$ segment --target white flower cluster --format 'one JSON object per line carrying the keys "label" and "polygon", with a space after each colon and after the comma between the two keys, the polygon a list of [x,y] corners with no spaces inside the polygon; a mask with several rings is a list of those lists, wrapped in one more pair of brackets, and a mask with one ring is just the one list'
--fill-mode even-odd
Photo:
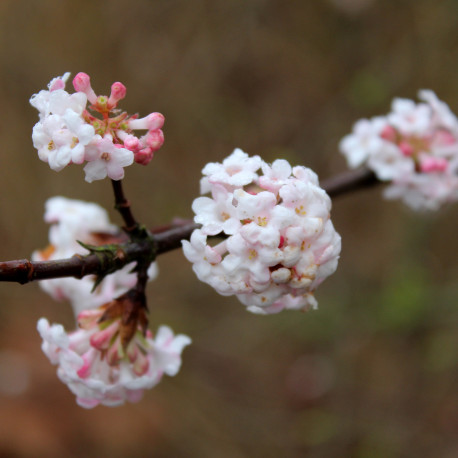
{"label": "white flower cluster", "polygon": [[417,104],[407,99],[394,99],[391,112],[385,116],[375,117],[369,120],[363,119],[355,123],[352,134],[345,136],[340,143],[340,149],[346,157],[350,167],[354,168],[364,164],[373,171],[380,180],[392,182],[385,192],[387,198],[400,198],[412,208],[435,210],[445,203],[458,200],[458,120],[446,104],[438,99],[434,92],[427,90],[419,91],[419,97],[424,103]]}
{"label": "white flower cluster", "polygon": [[[152,158],[154,152],[162,146],[164,140],[162,129],[164,118],[160,113],[152,113],[143,119],[137,119],[136,115],[130,117],[116,108],[118,101],[125,97],[126,89],[120,82],[112,85],[110,97],[96,96],[91,87],[89,76],[80,72],[75,78],[73,83],[77,92],[70,94],[65,90],[65,84],[70,75],[66,73],[61,77],[54,78],[48,85],[48,90],[43,90],[31,97],[30,102],[39,112],[40,120],[33,128],[32,140],[41,160],[48,163],[51,169],[59,171],[70,164],[81,164],[87,162],[84,168],[86,181],[90,182],[108,177],[117,181],[124,177],[124,167],[131,165],[134,161],[146,165]],[[147,130],[147,134],[139,138],[133,135],[133,129]],[[85,109],[88,102],[92,105]]]}
{"label": "white flower cluster", "polygon": [[119,334],[119,320],[115,320],[103,329],[96,324],[102,313],[100,310],[89,312],[82,312],[79,316],[79,329],[67,335],[62,325],[58,324],[50,325],[45,318],[39,319],[37,327],[43,340],[42,349],[52,363],[58,365],[57,375],[76,396],[77,403],[84,408],[92,408],[100,404],[108,406],[118,406],[126,401],[135,402],[140,401],[144,390],[154,387],[161,379],[164,373],[170,376],[176,375],[181,365],[181,353],[184,347],[191,343],[190,338],[184,335],[174,335],[171,329],[165,326],[160,327],[154,339],[149,330],[144,337],[140,329],[129,343],[126,349],[121,346]]}
{"label": "white flower cluster", "polygon": [[[42,349],[52,363],[58,365],[58,376],[77,397],[77,402],[81,407],[90,408],[100,404],[114,406],[122,404],[126,401],[135,402],[141,398],[144,390],[154,387],[165,373],[171,376],[177,373],[181,364],[181,351],[192,341],[185,335],[174,336],[170,328],[161,325],[154,340],[150,331],[146,329],[147,320],[144,307],[135,303],[130,294],[137,284],[137,275],[131,272],[135,262],[114,273],[106,276],[93,292],[95,276],[85,276],[80,280],[73,278],[60,278],[41,281],[40,286],[55,299],[70,301],[78,320],[78,329],[67,335],[62,325],[49,323],[44,317],[38,321],[38,330],[43,340]],[[35,252],[32,259],[41,261],[67,258],[76,254],[86,254],[86,250],[76,240],[93,245],[120,242],[117,228],[109,222],[107,211],[95,204],[55,196],[46,202],[45,221],[52,224],[49,232],[50,246],[44,250]],[[125,310],[130,310],[135,305],[140,314],[131,316],[136,320],[124,322]],[[149,280],[157,276],[157,268],[154,262],[148,270]],[[133,336],[126,340],[126,333]]]}
{"label": "white flower cluster", "polygon": [[[107,212],[97,204],[80,201],[57,196],[47,200],[45,207],[45,221],[51,224],[49,235],[50,246],[41,251],[35,251],[32,255],[32,260],[37,261],[65,259],[77,254],[85,255],[88,251],[80,245],[77,240],[90,245],[97,245],[105,243],[117,233],[117,227],[110,223]],[[106,276],[93,293],[95,276],[86,276],[81,279],[67,277],[40,281],[40,286],[56,300],[68,300],[71,304],[76,315],[82,311],[98,307],[125,292],[136,284],[136,274],[130,273],[135,264],[129,264],[122,269]],[[154,279],[157,275],[157,264],[153,263],[148,271],[149,279]]]}
{"label": "white flower cluster", "polygon": [[[221,163],[210,163],[202,170],[201,193],[211,192],[211,197],[200,197],[194,200],[192,208],[196,215],[194,220],[203,226],[194,231],[189,242],[182,241],[185,257],[193,263],[193,268],[199,279],[211,285],[222,295],[236,295],[249,311],[264,314],[277,313],[284,309],[306,309],[318,306],[313,293],[323,280],[335,271],[341,248],[341,240],[330,219],[331,200],[319,186],[316,174],[308,168],[300,166],[292,168],[286,160],[276,160],[270,166],[258,156],[250,157],[239,148]],[[224,239],[216,243],[213,236]]]}

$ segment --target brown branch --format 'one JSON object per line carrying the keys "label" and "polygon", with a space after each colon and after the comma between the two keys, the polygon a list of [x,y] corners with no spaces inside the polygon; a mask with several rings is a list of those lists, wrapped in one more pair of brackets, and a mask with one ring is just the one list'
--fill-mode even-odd
{"label": "brown branch", "polygon": [[[0,281],[17,282],[23,284],[37,280],[66,277],[81,278],[86,275],[95,274],[102,274],[110,269],[120,269],[125,265],[136,260],[152,249],[150,243],[146,240],[142,243],[134,242],[127,242],[121,245],[117,256],[113,258],[109,253],[102,252],[85,256],[77,255],[69,259],[46,261],[30,261],[25,259],[4,262],[0,262]],[[367,169],[361,169],[343,173],[322,181],[321,185],[332,198],[354,191],[374,186],[379,183],[372,172]],[[181,247],[181,240],[190,238],[193,230],[200,226],[189,220],[179,220],[175,224],[159,227],[152,231],[156,255],[162,254]],[[116,198],[116,202],[126,202],[119,209],[127,226],[136,229],[138,225],[130,210],[130,204],[125,199],[121,189],[121,193]],[[119,191],[119,187],[114,184],[115,194]]]}
{"label": "brown branch", "polygon": [[126,199],[123,189],[122,185],[122,181],[111,180],[114,194],[115,198],[115,207],[121,215],[125,223],[125,227],[123,228],[128,234],[135,232],[138,228],[139,225],[132,213],[130,201]]}
{"label": "brown branch", "polygon": [[[67,259],[47,261],[29,261],[28,259],[0,262],[0,281],[15,282],[23,284],[37,280],[67,277],[81,278],[91,274],[101,274],[111,269],[118,270],[151,250],[151,246],[147,243],[130,242],[119,246],[116,256],[112,257],[108,251],[84,256],[76,255]],[[182,239],[188,239],[193,230],[199,226],[191,222],[160,233],[154,236],[156,254],[161,254],[180,247]]]}
{"label": "brown branch", "polygon": [[381,183],[376,177],[374,173],[370,170],[365,168],[361,168],[353,171],[347,171],[322,181],[320,185],[328,194],[332,198],[354,191],[374,186]]}

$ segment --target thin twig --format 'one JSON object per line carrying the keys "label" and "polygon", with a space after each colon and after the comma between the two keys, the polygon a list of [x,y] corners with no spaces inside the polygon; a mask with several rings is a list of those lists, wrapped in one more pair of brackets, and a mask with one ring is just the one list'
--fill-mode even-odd
{"label": "thin twig", "polygon": [[374,173],[370,170],[365,168],[361,168],[353,171],[344,172],[338,175],[329,178],[321,182],[321,186],[328,194],[332,198],[354,191],[374,186],[381,183],[376,177]]}
{"label": "thin twig", "polygon": [[138,227],[138,223],[134,217],[132,212],[131,207],[130,201],[126,199],[123,189],[122,185],[122,181],[111,180],[114,193],[115,197],[115,207],[121,215],[124,221],[125,225],[123,229],[128,233],[134,232]]}

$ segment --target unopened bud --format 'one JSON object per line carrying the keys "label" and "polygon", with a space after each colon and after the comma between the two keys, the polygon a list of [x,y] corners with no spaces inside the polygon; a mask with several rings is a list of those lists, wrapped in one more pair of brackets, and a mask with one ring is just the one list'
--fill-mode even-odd
{"label": "unopened bud", "polygon": [[85,93],[90,103],[95,104],[97,101],[97,97],[91,86],[90,79],[89,75],[88,75],[83,72],[79,72],[73,80],[73,84],[76,91]]}
{"label": "unopened bud", "polygon": [[126,96],[126,88],[123,84],[119,82],[116,82],[112,84],[111,88],[111,92],[110,96],[108,100],[108,105],[112,108],[116,106],[118,102]]}

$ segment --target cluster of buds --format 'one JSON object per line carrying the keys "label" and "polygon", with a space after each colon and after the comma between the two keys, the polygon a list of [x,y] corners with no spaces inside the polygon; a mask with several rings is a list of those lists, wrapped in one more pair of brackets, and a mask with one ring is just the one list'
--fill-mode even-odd
{"label": "cluster of buds", "polygon": [[170,328],[161,325],[155,337],[146,327],[147,321],[144,307],[138,305],[133,294],[136,290],[132,290],[115,300],[97,309],[84,311],[78,315],[78,329],[71,333],[66,333],[62,325],[56,324],[50,325],[45,318],[39,320],[37,327],[43,340],[42,349],[52,363],[58,365],[57,375],[76,396],[77,403],[84,408],[92,408],[98,405],[115,406],[122,404],[126,401],[135,402],[141,399],[144,390],[154,387],[161,379],[164,373],[170,376],[177,374],[181,365],[181,353],[184,347],[191,343],[190,338],[184,335],[175,336]]}
{"label": "cluster of buds", "polygon": [[[163,374],[175,375],[181,366],[181,351],[192,341],[185,335],[175,336],[168,326],[161,326],[154,338],[148,327],[145,287],[147,280],[157,276],[157,265],[149,259],[131,263],[112,273],[102,273],[99,277],[88,275],[79,280],[71,277],[45,280],[40,283],[41,287],[55,299],[70,301],[77,319],[77,330],[67,334],[61,325],[49,323],[44,317],[38,321],[38,330],[43,340],[42,349],[52,363],[58,365],[58,376],[76,396],[79,405],[88,409],[98,405],[117,406],[127,401],[134,402],[141,398],[144,390],[154,387],[161,379]],[[70,164],[86,164],[84,168],[86,181],[90,182],[108,177],[115,181],[124,178],[124,168],[134,162],[145,165],[150,162],[155,151],[162,146],[164,117],[158,112],[141,119],[136,115],[131,116],[117,108],[117,103],[125,97],[126,89],[122,83],[113,83],[110,96],[97,96],[91,86],[89,76],[83,73],[77,74],[73,81],[76,92],[71,94],[65,91],[65,84],[69,76],[68,72],[62,77],[54,78],[46,89],[32,96],[30,103],[39,110],[40,121],[34,126],[32,138],[40,159],[48,163],[51,169],[59,171]],[[96,204],[55,197],[46,202],[45,221],[51,224],[49,235],[50,244],[46,249],[34,252],[31,258],[35,261],[53,261],[100,250],[113,250],[119,244],[134,240],[131,233],[121,233],[117,227],[111,224],[106,211]],[[147,133],[137,138],[133,130],[143,130]]]}
{"label": "cluster of buds", "polygon": [[[38,330],[43,340],[42,349],[52,363],[58,365],[58,376],[76,396],[79,405],[88,409],[100,404],[111,406],[120,405],[126,401],[135,402],[141,398],[144,390],[151,388],[159,382],[163,374],[175,375],[181,366],[181,351],[192,341],[185,335],[174,336],[170,328],[161,325],[154,339],[147,327],[146,303],[144,292],[139,286],[137,274],[132,272],[136,263],[130,263],[120,270],[105,276],[94,290],[95,276],[85,276],[80,280],[73,278],[61,278],[41,281],[39,285],[56,300],[69,300],[77,317],[78,330],[67,334],[61,324],[50,324],[44,317],[38,321]],[[92,245],[119,243],[123,237],[109,221],[106,211],[97,204],[57,197],[48,200],[46,204],[45,220],[52,224],[49,233],[50,244],[46,249],[33,254],[33,260],[53,260],[67,258],[75,254],[83,254],[87,250],[75,240]],[[149,280],[157,276],[157,268],[154,262],[147,271]]]}
{"label": "cluster of buds", "polygon": [[[135,162],[145,165],[150,162],[154,153],[163,145],[164,137],[161,129],[164,123],[164,115],[154,112],[143,118],[138,118],[138,114],[131,116],[117,108],[117,103],[125,97],[127,88],[121,83],[117,82],[112,85],[110,96],[96,95],[91,86],[89,76],[84,73],[78,73],[72,82],[76,92],[70,95],[65,89],[65,83],[71,74],[67,73],[60,77],[54,78],[48,85],[48,90],[43,90],[31,97],[30,102],[39,112],[40,120],[34,127],[32,137],[34,145],[41,160],[48,163],[51,169],[59,171],[70,164],[86,164],[84,168],[86,181],[90,182],[108,177],[117,181],[124,177],[124,168]],[[146,134],[137,138],[133,130],[147,130]]]}
{"label": "cluster of buds", "polygon": [[417,104],[407,99],[395,99],[392,104],[392,109],[389,115],[359,120],[354,126],[352,134],[345,136],[340,143],[340,149],[346,157],[350,167],[354,168],[364,164],[374,172],[378,179],[391,182],[385,193],[386,198],[401,198],[413,209],[436,209],[446,202],[456,201],[458,197],[458,120],[445,103],[439,100],[431,90],[423,90],[419,92],[419,97],[424,103]]}
{"label": "cluster of buds", "polygon": [[[95,246],[120,241],[120,236],[118,228],[110,223],[106,210],[94,203],[90,203],[58,196],[48,199],[45,206],[45,221],[50,224],[49,237],[50,244],[43,250],[37,250],[32,255],[32,259],[36,261],[56,260],[68,258],[76,254],[82,255],[87,254],[87,250],[76,241]],[[135,263],[127,265],[122,269],[108,275],[94,288],[96,278],[92,276],[86,276],[81,279],[67,277],[40,281],[40,287],[56,300],[65,300],[70,302],[76,315],[83,310],[93,309],[124,293],[135,285],[138,277],[132,271]],[[154,279],[157,275],[157,264],[153,263],[148,270],[148,279]]]}
{"label": "cluster of buds", "polygon": [[[193,268],[198,278],[212,286],[222,295],[236,295],[250,312],[266,314],[276,313],[284,309],[309,309],[318,306],[313,292],[323,280],[335,271],[341,248],[341,240],[330,219],[331,200],[325,191],[320,188],[316,174],[308,168],[300,166],[292,168],[286,160],[277,160],[270,166],[258,156],[251,157],[237,148],[222,164],[210,163],[202,171],[204,175],[201,181],[201,194],[211,192],[211,197],[199,197],[193,201],[194,220],[202,226],[194,231],[189,242],[182,241],[185,256],[193,263]],[[214,236],[224,239],[218,243],[214,242]]]}

